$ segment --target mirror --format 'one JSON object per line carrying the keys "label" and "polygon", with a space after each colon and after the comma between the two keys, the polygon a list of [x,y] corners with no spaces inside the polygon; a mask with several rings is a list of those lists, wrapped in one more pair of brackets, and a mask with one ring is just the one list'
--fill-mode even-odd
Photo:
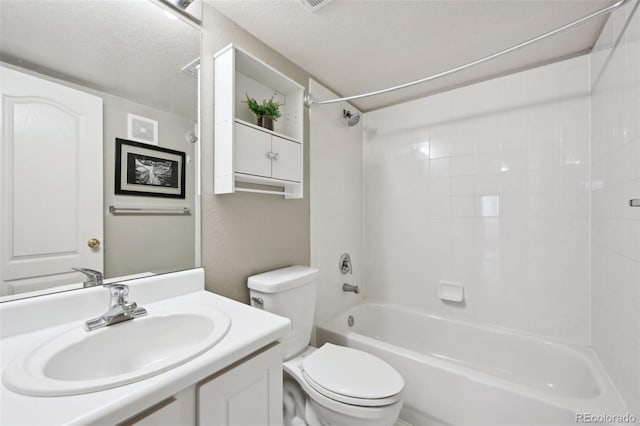
{"label": "mirror", "polygon": [[1,301],[81,287],[86,276],[70,269],[76,267],[100,270],[106,279],[142,274],[161,273],[195,267],[199,242],[195,224],[199,217],[196,201],[198,153],[198,67],[200,51],[200,30],[195,24],[159,0],[107,0],[93,1],[1,0],[0,5],[0,58],[2,69],[2,114],[0,223],[2,234],[0,249]]}

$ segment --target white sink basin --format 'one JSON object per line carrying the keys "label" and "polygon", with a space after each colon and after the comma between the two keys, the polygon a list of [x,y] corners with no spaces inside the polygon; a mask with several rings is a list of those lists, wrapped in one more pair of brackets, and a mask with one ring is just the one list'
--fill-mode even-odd
{"label": "white sink basin", "polygon": [[81,394],[115,387],[138,381],[158,374],[191,360],[211,348],[225,336],[231,324],[229,315],[213,307],[204,305],[192,306],[169,305],[147,308],[149,315],[88,332],[79,324],[18,357],[9,364],[3,374],[4,385],[18,393],[35,396],[60,396]]}

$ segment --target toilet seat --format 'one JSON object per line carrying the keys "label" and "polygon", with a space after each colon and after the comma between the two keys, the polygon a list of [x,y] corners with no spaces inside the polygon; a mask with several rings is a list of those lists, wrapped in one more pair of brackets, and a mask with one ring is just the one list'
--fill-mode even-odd
{"label": "toilet seat", "polygon": [[326,397],[347,404],[366,407],[379,407],[392,404],[401,399],[401,393],[404,383],[403,377],[384,361],[370,354],[351,348],[327,343],[302,360],[300,367],[304,381],[316,391]]}

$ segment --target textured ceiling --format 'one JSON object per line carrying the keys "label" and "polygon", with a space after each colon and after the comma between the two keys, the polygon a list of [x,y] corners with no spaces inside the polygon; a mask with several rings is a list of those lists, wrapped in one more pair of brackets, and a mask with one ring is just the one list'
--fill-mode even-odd
{"label": "textured ceiling", "polygon": [[166,13],[164,9],[147,0],[73,0],[69,1],[35,0],[0,0],[0,52],[4,61],[82,85],[196,119],[197,105],[197,79],[181,71],[182,67],[199,57],[200,33],[196,28]]}
{"label": "textured ceiling", "polygon": [[[421,78],[482,57],[539,35],[611,4],[612,0],[495,1],[433,0],[335,0],[313,13],[298,0],[205,0],[242,27],[343,96],[353,95],[385,88]],[[511,72],[588,51],[592,48],[606,20],[602,17],[535,45],[455,75],[387,95],[353,101],[356,106],[366,111]]]}

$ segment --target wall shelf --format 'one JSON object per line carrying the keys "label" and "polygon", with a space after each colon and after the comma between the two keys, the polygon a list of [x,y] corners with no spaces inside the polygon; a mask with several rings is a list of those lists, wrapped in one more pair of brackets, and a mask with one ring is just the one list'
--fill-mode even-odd
{"label": "wall shelf", "polygon": [[[237,192],[255,192],[282,195],[286,198],[295,199],[303,198],[304,106],[304,87],[262,61],[230,44],[215,55],[215,171],[214,194],[225,194]],[[280,104],[282,116],[275,123],[273,131],[255,125],[255,116],[244,102],[247,94],[259,101],[273,97]],[[248,189],[240,186],[236,187],[237,182],[252,183],[281,187],[283,191],[268,191]]]}

